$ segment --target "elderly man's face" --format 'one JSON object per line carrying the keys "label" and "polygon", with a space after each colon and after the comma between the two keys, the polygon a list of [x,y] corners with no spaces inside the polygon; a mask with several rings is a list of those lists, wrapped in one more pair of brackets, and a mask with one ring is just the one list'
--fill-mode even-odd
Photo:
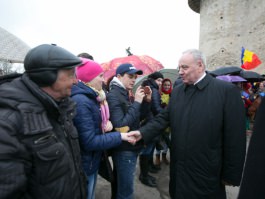
{"label": "elderly man's face", "polygon": [[204,71],[204,66],[202,65],[202,61],[200,60],[197,61],[194,59],[192,54],[183,54],[179,61],[179,74],[181,77],[183,81],[183,83],[188,84],[194,84],[202,75]]}
{"label": "elderly man's face", "polygon": [[46,87],[41,88],[46,92],[52,97],[56,100],[59,101],[71,95],[71,90],[73,85],[78,83],[77,82],[77,81],[75,73],[75,68],[71,68],[73,69],[63,69],[58,71],[56,82],[53,85]]}

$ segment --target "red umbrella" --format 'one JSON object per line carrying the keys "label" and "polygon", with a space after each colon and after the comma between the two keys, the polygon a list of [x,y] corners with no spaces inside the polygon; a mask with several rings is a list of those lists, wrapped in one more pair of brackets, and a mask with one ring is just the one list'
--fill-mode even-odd
{"label": "red umbrella", "polygon": [[105,81],[106,81],[115,74],[116,68],[121,64],[126,63],[130,63],[135,67],[143,71],[143,75],[147,75],[155,71],[157,71],[164,68],[164,67],[160,62],[149,56],[145,55],[139,56],[134,55],[130,55],[125,57],[116,58],[106,63],[102,63],[101,66],[102,66],[104,71],[104,75]]}

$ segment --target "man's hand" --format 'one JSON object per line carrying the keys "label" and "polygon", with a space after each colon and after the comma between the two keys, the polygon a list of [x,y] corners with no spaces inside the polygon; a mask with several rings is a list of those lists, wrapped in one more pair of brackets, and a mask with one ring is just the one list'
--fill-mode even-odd
{"label": "man's hand", "polygon": [[113,128],[113,127],[112,123],[108,120],[104,129],[104,132],[110,132]]}
{"label": "man's hand", "polygon": [[121,137],[123,141],[126,141],[134,145],[137,141],[134,136],[130,136],[128,133],[121,133]]}
{"label": "man's hand", "polygon": [[135,101],[140,102],[138,103],[142,103],[143,99],[145,96],[144,89],[140,86],[136,89],[135,96]]}
{"label": "man's hand", "polygon": [[144,99],[146,102],[151,102],[152,96],[152,91],[150,87],[151,86],[145,86],[144,89],[145,96]]}
{"label": "man's hand", "polygon": [[136,141],[140,141],[138,140],[142,139],[142,136],[140,132],[141,131],[131,131],[127,133],[129,137],[134,137]]}

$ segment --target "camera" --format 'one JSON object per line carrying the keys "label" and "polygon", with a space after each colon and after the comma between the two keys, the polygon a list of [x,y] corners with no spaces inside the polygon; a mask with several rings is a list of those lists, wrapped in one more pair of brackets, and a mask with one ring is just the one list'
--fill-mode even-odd
{"label": "camera", "polygon": [[146,86],[144,88],[143,86],[144,92],[146,95],[147,95],[151,93],[151,91],[150,87]]}

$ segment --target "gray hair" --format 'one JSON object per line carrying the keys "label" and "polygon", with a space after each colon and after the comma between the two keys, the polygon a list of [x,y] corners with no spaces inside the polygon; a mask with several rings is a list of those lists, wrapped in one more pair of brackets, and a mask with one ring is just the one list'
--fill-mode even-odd
{"label": "gray hair", "polygon": [[195,60],[196,61],[201,60],[203,64],[205,69],[206,69],[206,59],[202,52],[200,50],[196,49],[190,49],[185,51],[181,54],[192,54]]}

